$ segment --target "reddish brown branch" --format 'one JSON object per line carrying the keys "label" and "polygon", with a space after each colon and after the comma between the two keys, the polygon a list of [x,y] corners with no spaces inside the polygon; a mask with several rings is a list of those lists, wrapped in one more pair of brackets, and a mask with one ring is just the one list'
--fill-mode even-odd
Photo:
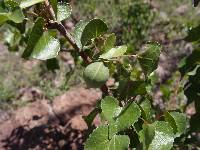
{"label": "reddish brown branch", "polygon": [[[78,47],[78,46],[74,40],[74,39],[64,26],[63,27],[62,23],[56,22],[56,17],[53,9],[48,0],[45,0],[44,4],[48,11],[50,15],[52,20],[54,21],[49,23],[52,27],[57,29],[67,40],[78,53],[86,64],[88,64],[92,63],[92,61],[88,55]],[[104,95],[108,95],[108,88],[105,83],[101,88],[102,91]]]}

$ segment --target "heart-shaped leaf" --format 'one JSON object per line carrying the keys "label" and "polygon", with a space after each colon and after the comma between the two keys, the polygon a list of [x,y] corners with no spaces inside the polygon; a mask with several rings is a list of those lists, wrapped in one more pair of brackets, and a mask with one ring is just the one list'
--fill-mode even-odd
{"label": "heart-shaped leaf", "polygon": [[174,137],[173,130],[170,125],[166,122],[162,121],[157,121],[152,124],[154,126],[155,130],[155,135],[150,145],[149,146],[148,150],[169,150],[173,147]]}
{"label": "heart-shaped leaf", "polygon": [[120,57],[120,56],[124,55],[124,52],[125,54],[127,50],[127,46],[118,46],[118,47],[110,49],[109,51],[101,55],[100,54],[100,58],[104,59],[108,59],[116,57]]}
{"label": "heart-shaped leaf", "polygon": [[57,14],[56,12],[57,16],[57,20],[58,22],[62,21],[66,19],[71,15],[72,9],[70,5],[68,3],[64,2],[58,2],[57,5]]}
{"label": "heart-shaped leaf", "polygon": [[139,106],[135,103],[133,102],[121,109],[120,113],[118,115],[115,111],[116,119],[117,117],[116,122],[118,130],[119,131],[123,130],[129,127],[134,124],[134,123],[138,121],[139,117],[141,116],[141,112]]}
{"label": "heart-shaped leaf", "polygon": [[179,136],[182,134],[186,131],[187,124],[187,120],[186,116],[182,113],[176,112],[165,112],[165,120],[170,124],[174,131],[174,135],[175,133],[177,138]]}
{"label": "heart-shaped leaf", "polygon": [[104,98],[101,102],[101,106],[102,112],[105,118],[110,122],[111,122],[115,121],[114,116],[114,114],[117,110],[119,106],[119,102],[114,98],[110,96],[108,96]]}
{"label": "heart-shaped leaf", "polygon": [[159,58],[161,51],[161,45],[157,44],[159,43],[155,43],[151,42],[153,43],[148,43],[145,47],[145,51],[143,53],[139,54],[137,58],[143,71],[146,76],[146,77],[152,73],[157,67],[159,59]]}
{"label": "heart-shaped leaf", "polygon": [[81,37],[81,40],[82,46],[85,46],[90,40],[99,36],[105,33],[106,31],[107,33],[108,28],[104,21],[103,21],[100,19],[92,19],[94,20],[90,20],[87,24],[83,30]]}
{"label": "heart-shaped leaf", "polygon": [[34,48],[32,54],[31,52],[31,57],[34,58],[42,60],[46,60],[48,59],[55,58],[58,54],[58,53],[60,50],[60,45],[59,40],[58,40],[51,36],[47,33],[43,33],[43,35],[42,35],[37,43]]}
{"label": "heart-shaped leaf", "polygon": [[89,87],[93,87],[97,88],[101,86],[108,80],[109,76],[109,69],[107,67],[106,68],[102,62],[97,62],[93,63],[87,66],[84,71],[83,76],[86,82]]}
{"label": "heart-shaped leaf", "polygon": [[130,127],[132,125],[136,122],[137,122],[139,117],[140,117],[141,113],[139,106],[135,103],[131,103],[124,107],[120,107],[119,104],[119,103],[115,98],[111,97],[107,96],[109,97],[106,97],[102,100],[101,105],[102,113],[109,122],[110,132],[109,132],[111,137],[112,136],[118,132]]}

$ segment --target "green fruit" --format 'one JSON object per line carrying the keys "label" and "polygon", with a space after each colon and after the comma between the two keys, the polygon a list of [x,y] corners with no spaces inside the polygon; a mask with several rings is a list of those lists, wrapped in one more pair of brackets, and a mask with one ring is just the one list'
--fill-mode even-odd
{"label": "green fruit", "polygon": [[109,77],[109,69],[107,67],[106,68],[102,62],[96,62],[94,63],[93,63],[87,66],[84,71],[83,76],[85,80],[87,85],[90,87],[96,88],[100,87],[104,84],[105,84]]}

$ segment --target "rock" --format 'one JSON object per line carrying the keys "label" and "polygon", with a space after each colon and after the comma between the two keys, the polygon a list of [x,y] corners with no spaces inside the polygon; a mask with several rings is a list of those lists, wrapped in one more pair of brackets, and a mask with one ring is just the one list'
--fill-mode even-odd
{"label": "rock", "polygon": [[[18,109],[9,120],[5,121],[0,124],[0,150],[8,150],[12,149],[21,150],[29,150],[64,149],[70,149],[72,150],[83,149],[83,143],[85,139],[85,132],[88,128],[86,123],[81,117],[90,113],[97,101],[97,100],[101,98],[101,92],[97,90],[93,89],[76,88],[69,91],[62,95],[55,98],[52,105],[49,104],[47,100],[36,101],[30,104],[23,108]],[[94,122],[97,126],[100,122],[99,117],[96,117]]]}
{"label": "rock", "polygon": [[69,121],[69,123],[72,129],[83,131],[88,129],[86,122],[84,121],[81,115],[78,115],[74,117]]}
{"label": "rock", "polygon": [[91,111],[95,104],[96,104],[97,100],[101,98],[101,92],[97,90],[93,89],[90,89],[78,88],[75,90],[71,90],[62,95],[57,97],[54,99],[52,107],[53,107],[54,113],[62,119],[62,122],[67,122],[72,116],[79,115],[87,115]]}
{"label": "rock", "polygon": [[[11,136],[17,131],[20,133],[20,130],[25,132],[34,128],[48,123],[50,115],[51,116],[53,116],[53,114],[50,105],[46,102],[48,101],[42,100],[44,101],[38,101],[31,104],[27,106],[16,111],[12,117],[7,121],[6,121],[0,125],[0,149],[3,149],[3,145],[4,147],[6,144],[6,140]],[[52,117],[54,118],[56,117]],[[22,140],[21,138],[20,140]]]}

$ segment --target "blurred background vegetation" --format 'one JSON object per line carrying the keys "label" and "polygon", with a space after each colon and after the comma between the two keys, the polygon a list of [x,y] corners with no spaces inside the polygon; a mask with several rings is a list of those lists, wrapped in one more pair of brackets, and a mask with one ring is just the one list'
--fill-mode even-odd
{"label": "blurred background vegetation", "polygon": [[[177,71],[177,67],[182,57],[191,53],[192,46],[182,40],[185,36],[189,28],[198,24],[199,20],[200,10],[197,8],[193,8],[191,1],[185,0],[101,0],[69,0],[73,8],[73,15],[71,20],[66,22],[66,26],[72,30],[74,26],[80,19],[102,18],[109,24],[110,30],[117,35],[117,45],[125,44],[128,45],[130,54],[141,50],[143,44],[149,41],[157,41],[163,45],[163,52],[161,56],[160,65],[161,69],[158,71],[157,76],[154,76],[155,80],[154,95],[160,106],[160,101],[167,104],[168,107],[176,107],[176,105],[183,105],[184,101],[180,101],[185,98],[182,91],[184,83],[179,83],[180,75]],[[75,69],[74,67],[74,61],[71,55],[67,52],[62,52],[58,59],[63,61],[51,60],[46,62],[42,62],[34,60],[25,61],[20,58],[23,48],[18,46],[22,39],[26,39],[26,34],[30,31],[23,31],[24,35],[19,33],[25,28],[21,27],[11,28],[9,23],[0,27],[0,42],[2,43],[0,46],[0,109],[15,109],[24,105],[37,99],[44,99],[53,100],[55,96],[57,96],[63,93],[71,87],[78,86],[85,86],[82,77],[82,67],[78,64],[82,62],[77,62]],[[69,48],[67,43],[63,49]],[[56,64],[52,67],[51,63]],[[60,70],[57,69],[59,66]]]}

